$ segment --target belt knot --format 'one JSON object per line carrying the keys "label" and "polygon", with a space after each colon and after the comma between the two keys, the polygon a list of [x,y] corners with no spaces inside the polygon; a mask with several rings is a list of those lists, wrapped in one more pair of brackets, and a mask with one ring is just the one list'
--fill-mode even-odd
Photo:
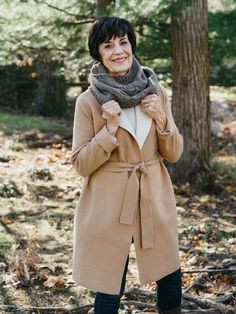
{"label": "belt knot", "polygon": [[140,162],[142,163],[137,164],[134,169],[137,171],[137,170],[141,173],[146,174],[146,166],[144,162]]}

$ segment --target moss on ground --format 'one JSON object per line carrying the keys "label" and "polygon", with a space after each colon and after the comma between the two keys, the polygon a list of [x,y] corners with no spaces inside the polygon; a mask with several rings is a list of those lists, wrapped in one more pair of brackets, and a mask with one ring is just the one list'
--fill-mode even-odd
{"label": "moss on ground", "polygon": [[56,133],[60,135],[66,135],[72,133],[71,128],[67,125],[65,121],[56,120],[43,117],[30,116],[24,115],[12,114],[0,113],[0,130],[9,135],[17,132],[32,131],[32,130],[49,132]]}
{"label": "moss on ground", "polygon": [[9,250],[13,244],[13,240],[11,236],[1,231],[0,232],[0,262],[4,261],[5,259],[7,250]]}

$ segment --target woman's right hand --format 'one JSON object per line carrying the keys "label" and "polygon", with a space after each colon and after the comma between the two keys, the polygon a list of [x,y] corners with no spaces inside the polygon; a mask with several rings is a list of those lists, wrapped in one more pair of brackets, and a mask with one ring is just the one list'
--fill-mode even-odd
{"label": "woman's right hand", "polygon": [[103,104],[102,109],[103,109],[103,113],[102,117],[106,119],[107,121],[107,128],[109,132],[112,136],[115,136],[119,126],[119,114],[121,113],[121,109],[119,105],[116,101],[112,100]]}

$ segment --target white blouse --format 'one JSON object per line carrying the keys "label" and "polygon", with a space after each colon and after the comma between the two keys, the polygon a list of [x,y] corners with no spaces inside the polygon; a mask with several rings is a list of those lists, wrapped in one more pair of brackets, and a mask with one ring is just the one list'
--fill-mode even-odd
{"label": "white blouse", "polygon": [[134,133],[137,135],[137,119],[136,110],[136,106],[131,108],[126,108],[122,110],[125,112],[125,113],[132,127]]}

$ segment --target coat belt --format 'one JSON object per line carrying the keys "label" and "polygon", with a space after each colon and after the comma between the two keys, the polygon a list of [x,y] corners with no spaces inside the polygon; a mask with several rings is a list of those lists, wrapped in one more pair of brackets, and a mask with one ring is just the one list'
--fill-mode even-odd
{"label": "coat belt", "polygon": [[[141,231],[142,249],[154,248],[154,233],[152,212],[151,203],[150,190],[148,186],[148,182],[147,167],[155,164],[159,162],[160,159],[159,156],[152,160],[145,162],[143,161],[139,163],[135,164],[119,162],[108,162],[103,165],[99,170],[106,172],[116,173],[125,172],[131,172],[127,184],[124,196],[119,223],[123,224],[132,225],[134,221],[137,203],[139,202],[141,225]],[[139,178],[138,173],[141,173]]]}

